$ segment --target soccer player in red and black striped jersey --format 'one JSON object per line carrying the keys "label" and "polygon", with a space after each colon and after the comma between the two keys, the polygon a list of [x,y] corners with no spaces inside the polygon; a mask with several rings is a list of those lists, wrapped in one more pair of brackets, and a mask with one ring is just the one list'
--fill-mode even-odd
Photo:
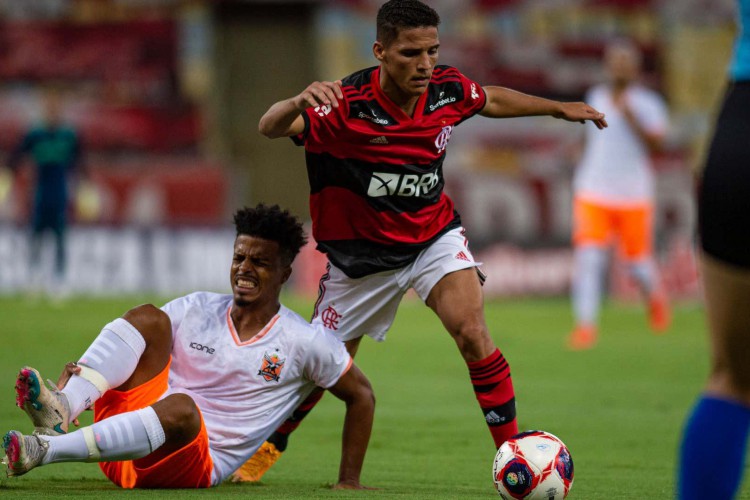
{"label": "soccer player in red and black striped jersey", "polygon": [[[483,313],[482,276],[469,251],[459,215],[444,191],[443,166],[447,145],[456,125],[476,114],[493,118],[546,115],[574,122],[590,121],[600,129],[606,127],[604,115],[584,103],[564,103],[530,96],[498,86],[481,86],[452,67],[437,64],[439,48],[438,30],[439,16],[432,8],[416,0],[390,0],[381,7],[377,16],[377,38],[372,49],[379,66],[361,70],[337,82],[313,82],[300,94],[272,105],[259,122],[260,132],[270,138],[289,137],[304,147],[311,191],[310,204],[314,238],[330,264],[320,283],[320,292],[313,319],[337,335],[354,355],[364,334],[383,341],[403,294],[411,287],[439,317],[466,361],[475,393],[497,448],[517,431],[515,400],[508,364],[491,338]],[[257,480],[286,446],[286,438],[316,401],[308,401],[295,418],[280,428],[256,457],[239,474],[238,479]]]}

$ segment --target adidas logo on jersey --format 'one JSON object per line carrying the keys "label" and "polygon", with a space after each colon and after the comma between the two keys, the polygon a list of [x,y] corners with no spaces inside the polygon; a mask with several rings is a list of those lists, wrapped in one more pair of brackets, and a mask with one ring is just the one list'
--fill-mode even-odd
{"label": "adidas logo on jersey", "polygon": [[386,137],[384,136],[381,136],[374,138],[369,141],[372,144],[387,144],[389,143]]}
{"label": "adidas logo on jersey", "polygon": [[455,256],[456,259],[461,260],[468,261],[470,262],[471,261],[463,251],[459,251]]}
{"label": "adidas logo on jersey", "polygon": [[422,175],[410,174],[401,174],[374,172],[369,185],[367,194],[371,197],[393,196],[418,197],[426,194],[438,185],[439,181],[437,173],[427,173]]}

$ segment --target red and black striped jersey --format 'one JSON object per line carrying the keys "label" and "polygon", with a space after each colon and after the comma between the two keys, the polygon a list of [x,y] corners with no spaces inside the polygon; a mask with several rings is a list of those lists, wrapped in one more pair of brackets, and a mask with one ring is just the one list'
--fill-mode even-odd
{"label": "red and black striped jersey", "polygon": [[487,98],[480,85],[468,79],[452,66],[435,66],[427,91],[419,97],[413,116],[409,116],[385,95],[379,84],[380,68],[376,67],[361,70],[342,80],[343,99],[338,107],[322,106],[307,109],[302,115],[305,121],[304,133],[292,138],[296,143],[305,147],[307,168],[311,191],[310,204],[314,237],[320,250],[326,254],[331,262],[353,278],[405,266],[414,260],[418,253],[447,231],[460,225],[460,219],[449,197],[443,192],[444,182],[442,170],[447,145],[454,127],[481,110]]}

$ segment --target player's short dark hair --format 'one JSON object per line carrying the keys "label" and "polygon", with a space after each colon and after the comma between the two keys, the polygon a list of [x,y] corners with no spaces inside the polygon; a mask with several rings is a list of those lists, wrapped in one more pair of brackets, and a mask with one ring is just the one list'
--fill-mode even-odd
{"label": "player's short dark hair", "polygon": [[302,224],[296,216],[290,214],[288,210],[282,210],[278,205],[268,206],[262,203],[253,208],[245,207],[234,213],[234,223],[236,227],[237,235],[246,235],[277,242],[280,248],[282,260],[285,265],[290,265],[307,240]]}
{"label": "player's short dark hair", "polygon": [[407,29],[425,27],[437,27],[440,23],[440,18],[437,12],[427,5],[418,0],[390,0],[382,5],[378,11],[376,24],[377,30],[377,40],[385,46],[387,46],[397,38],[400,29]]}

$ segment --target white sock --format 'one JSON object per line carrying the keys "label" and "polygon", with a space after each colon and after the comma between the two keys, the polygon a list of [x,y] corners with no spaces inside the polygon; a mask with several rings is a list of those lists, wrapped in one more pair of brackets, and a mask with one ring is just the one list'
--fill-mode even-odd
{"label": "white sock", "polygon": [[74,374],[70,379],[61,392],[67,397],[70,409],[70,422],[77,418],[83,411],[92,406],[95,401],[101,397],[99,390],[90,381]]}
{"label": "white sock", "polygon": [[39,437],[49,443],[48,451],[42,460],[42,465],[50,463],[72,461],[86,461],[89,457],[89,453],[82,429],[77,431],[57,436],[52,436],[40,435]]}
{"label": "white sock", "polygon": [[145,341],[139,331],[123,318],[118,318],[105,326],[80,359],[79,364],[91,369],[93,373],[74,375],[62,391],[68,399],[71,411],[71,420],[75,418],[83,411],[94,403],[108,389],[120,386],[132,375],[145,348]]}
{"label": "white sock", "polygon": [[92,425],[68,434],[57,436],[39,436],[49,442],[48,451],[43,460],[43,464],[62,462],[111,461],[132,460],[146,456],[164,444],[165,436],[162,426],[152,406],[143,409],[124,413],[103,420]]}
{"label": "white sock", "polygon": [[650,297],[654,291],[656,280],[656,268],[651,258],[645,258],[640,260],[631,262],[628,265],[629,272],[638,284],[645,296]]}
{"label": "white sock", "polygon": [[597,324],[599,309],[602,297],[603,280],[607,262],[607,249],[593,246],[584,246],[575,248],[573,279],[572,288],[574,317],[577,325],[583,324],[593,326]]}

